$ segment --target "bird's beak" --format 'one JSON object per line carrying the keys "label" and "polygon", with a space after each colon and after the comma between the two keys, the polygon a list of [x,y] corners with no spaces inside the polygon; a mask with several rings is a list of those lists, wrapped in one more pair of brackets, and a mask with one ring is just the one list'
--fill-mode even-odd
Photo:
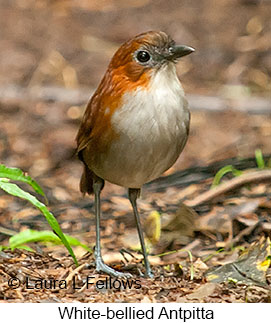
{"label": "bird's beak", "polygon": [[191,47],[184,45],[175,45],[169,48],[169,52],[167,56],[168,59],[173,59],[171,60],[177,59],[184,56],[188,55],[195,51],[195,49]]}

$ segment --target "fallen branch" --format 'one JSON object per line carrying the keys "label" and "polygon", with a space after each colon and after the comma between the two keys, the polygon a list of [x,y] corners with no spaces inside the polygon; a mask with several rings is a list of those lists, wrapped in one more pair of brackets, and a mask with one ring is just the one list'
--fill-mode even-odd
{"label": "fallen branch", "polygon": [[[93,93],[95,89],[79,87],[74,89],[62,87],[39,85],[28,87],[23,87],[13,84],[5,86],[0,86],[0,103],[19,103],[26,102],[24,103],[39,101],[60,102],[72,105],[85,105]],[[187,94],[187,96],[191,110],[194,110],[216,112],[225,111],[229,109],[255,114],[270,114],[271,107],[271,103],[270,99],[259,97],[251,97],[242,99],[230,100],[220,96],[208,96],[191,94]]]}
{"label": "fallen branch", "polygon": [[261,171],[257,171],[246,173],[240,176],[234,178],[220,185],[215,188],[201,194],[195,198],[191,200],[185,202],[186,205],[190,207],[194,207],[199,205],[210,201],[219,196],[246,184],[267,181],[271,181],[271,170],[259,170]]}

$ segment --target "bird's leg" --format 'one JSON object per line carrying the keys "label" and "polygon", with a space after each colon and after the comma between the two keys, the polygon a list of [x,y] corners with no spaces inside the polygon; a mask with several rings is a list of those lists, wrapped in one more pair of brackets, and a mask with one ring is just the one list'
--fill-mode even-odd
{"label": "bird's leg", "polygon": [[104,180],[98,177],[94,178],[93,187],[95,198],[95,205],[96,227],[96,239],[95,254],[96,270],[99,272],[103,272],[115,277],[121,277],[130,278],[133,276],[129,273],[125,273],[119,272],[110,267],[104,263],[102,257],[101,253],[100,234],[100,208],[101,210],[100,203],[100,194],[102,189],[104,185]]}
{"label": "bird's leg", "polygon": [[145,275],[148,277],[152,278],[153,276],[150,266],[146,250],[143,233],[137,208],[137,204],[136,201],[138,196],[140,192],[140,189],[137,189],[129,188],[128,192],[129,198],[130,201],[133,208],[133,210],[136,222],[138,233],[141,245],[142,253],[143,251],[144,260],[146,271]]}

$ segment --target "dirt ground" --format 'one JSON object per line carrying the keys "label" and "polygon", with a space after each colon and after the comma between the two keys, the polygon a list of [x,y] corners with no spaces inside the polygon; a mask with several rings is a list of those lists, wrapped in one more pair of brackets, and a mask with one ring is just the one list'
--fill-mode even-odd
{"label": "dirt ground", "polygon": [[[14,250],[0,251],[0,302],[263,302],[270,302],[271,271],[269,267],[270,254],[271,202],[270,170],[266,169],[261,179],[250,179],[257,166],[254,157],[255,149],[262,149],[267,165],[271,155],[271,84],[270,80],[271,66],[271,0],[224,0],[218,1],[132,0],[74,1],[20,0],[0,1],[0,162],[11,167],[18,167],[29,173],[44,189],[49,201],[49,207],[65,232],[93,248],[95,240],[93,197],[82,197],[78,187],[82,168],[74,153],[75,137],[87,99],[99,82],[112,55],[120,43],[140,32],[155,29],[166,31],[178,42],[195,47],[197,51],[178,64],[178,72],[192,108],[192,120],[189,140],[183,153],[165,177],[145,186],[138,204],[149,241],[153,239],[152,210],[161,213],[161,235],[159,240],[148,244],[155,279],[147,279],[140,276],[140,272],[144,272],[131,208],[124,188],[107,183],[102,195],[102,239],[104,259],[115,268],[132,273],[134,280],[139,280],[140,289],[134,285],[130,288],[97,288],[96,281],[108,282],[108,277],[96,273],[93,264],[93,256],[80,247],[73,248],[81,266],[76,268],[64,247],[38,243],[28,244],[36,251]],[[48,230],[49,226],[41,214],[25,202],[0,192],[0,245],[7,245],[10,232],[18,232],[27,229]],[[208,192],[215,174],[220,168],[229,164],[244,171],[245,182],[227,186],[219,195],[199,200],[204,192]],[[32,288],[38,278],[49,281],[66,280],[67,288],[56,286]],[[7,282],[12,278],[18,278],[22,285],[12,289]],[[229,174],[224,182],[229,183],[235,179]],[[88,276],[92,277],[90,286],[85,285]]]}

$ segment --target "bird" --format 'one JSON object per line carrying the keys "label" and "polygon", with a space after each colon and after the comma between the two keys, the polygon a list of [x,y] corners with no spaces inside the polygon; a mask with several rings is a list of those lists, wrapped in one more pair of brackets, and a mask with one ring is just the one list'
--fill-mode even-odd
{"label": "bird", "polygon": [[124,42],[114,54],[100,83],[87,105],[76,137],[78,158],[83,162],[83,171],[80,182],[80,189],[83,194],[94,194],[94,199],[96,226],[96,243],[94,251],[96,270],[114,277],[131,278],[131,274],[118,271],[104,263],[101,252],[100,229],[101,205],[100,194],[104,186],[105,181],[127,188],[130,201],[135,219],[144,261],[146,277],[153,277],[145,245],[143,232],[137,205],[137,199],[144,184],[160,176],[175,163],[186,144],[189,132],[190,118],[188,103],[181,84],[176,72],[176,63],[182,57],[194,52],[194,48],[184,45],[177,45],[169,35],[162,31],[150,31],[140,34]]}

